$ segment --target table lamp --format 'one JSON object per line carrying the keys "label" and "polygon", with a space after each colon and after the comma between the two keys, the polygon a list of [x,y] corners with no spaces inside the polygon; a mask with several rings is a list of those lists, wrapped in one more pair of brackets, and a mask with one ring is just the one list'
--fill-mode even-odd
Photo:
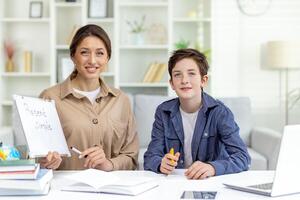
{"label": "table lamp", "polygon": [[288,74],[288,70],[293,69],[300,69],[300,41],[269,41],[266,45],[266,63],[268,68],[271,69],[276,69],[281,71],[285,71],[285,120],[285,124],[289,124],[288,113],[288,102],[289,98],[288,91],[288,81],[289,79]]}

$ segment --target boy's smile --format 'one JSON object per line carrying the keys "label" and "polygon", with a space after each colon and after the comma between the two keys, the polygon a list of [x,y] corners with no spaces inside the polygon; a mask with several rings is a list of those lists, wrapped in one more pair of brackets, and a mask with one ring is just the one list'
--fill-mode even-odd
{"label": "boy's smile", "polygon": [[177,62],[172,71],[172,78],[170,81],[172,88],[176,93],[180,99],[192,100],[201,96],[201,92],[202,92],[201,88],[205,86],[207,81],[207,76],[202,77],[200,73],[200,71],[196,63],[193,59],[189,58],[185,58]]}

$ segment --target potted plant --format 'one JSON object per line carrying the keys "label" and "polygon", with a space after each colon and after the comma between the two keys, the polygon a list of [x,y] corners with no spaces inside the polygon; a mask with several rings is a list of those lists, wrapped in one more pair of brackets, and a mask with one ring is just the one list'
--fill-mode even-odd
{"label": "potted plant", "polygon": [[206,49],[202,48],[202,47],[199,42],[195,44],[195,49],[196,49],[201,52],[206,56],[208,63],[212,62],[211,61],[211,49],[210,48]]}
{"label": "potted plant", "polygon": [[178,49],[184,49],[189,47],[190,43],[191,42],[182,38],[180,38],[180,40],[175,43],[175,48]]}
{"label": "potted plant", "polygon": [[5,67],[6,67],[6,72],[12,72],[14,71],[14,67],[13,58],[15,51],[15,49],[12,43],[8,41],[4,41],[4,49],[7,56],[7,59]]}
{"label": "potted plant", "polygon": [[143,34],[146,30],[145,25],[145,21],[146,17],[144,14],[143,16],[140,22],[139,22],[136,20],[132,21],[134,22],[128,21],[126,21],[130,29],[130,31],[132,35],[133,36],[132,41],[134,44],[138,44],[139,45],[144,44],[144,41]]}

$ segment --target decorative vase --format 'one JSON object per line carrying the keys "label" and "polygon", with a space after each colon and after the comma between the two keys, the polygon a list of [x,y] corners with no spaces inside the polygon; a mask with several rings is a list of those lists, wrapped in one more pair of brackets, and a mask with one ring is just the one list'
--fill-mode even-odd
{"label": "decorative vase", "polygon": [[12,59],[8,59],[6,63],[6,72],[13,72],[14,70],[14,64]]}
{"label": "decorative vase", "polygon": [[137,33],[132,33],[132,43],[136,45],[143,45],[145,43],[143,35],[143,33],[141,32]]}

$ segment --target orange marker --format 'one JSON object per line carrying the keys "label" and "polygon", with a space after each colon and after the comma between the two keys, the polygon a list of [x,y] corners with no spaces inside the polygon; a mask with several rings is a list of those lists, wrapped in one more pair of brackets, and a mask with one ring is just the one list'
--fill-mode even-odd
{"label": "orange marker", "polygon": [[[175,155],[174,150],[174,148],[171,148],[169,153],[174,156]],[[171,163],[174,164],[174,160],[171,160]]]}

